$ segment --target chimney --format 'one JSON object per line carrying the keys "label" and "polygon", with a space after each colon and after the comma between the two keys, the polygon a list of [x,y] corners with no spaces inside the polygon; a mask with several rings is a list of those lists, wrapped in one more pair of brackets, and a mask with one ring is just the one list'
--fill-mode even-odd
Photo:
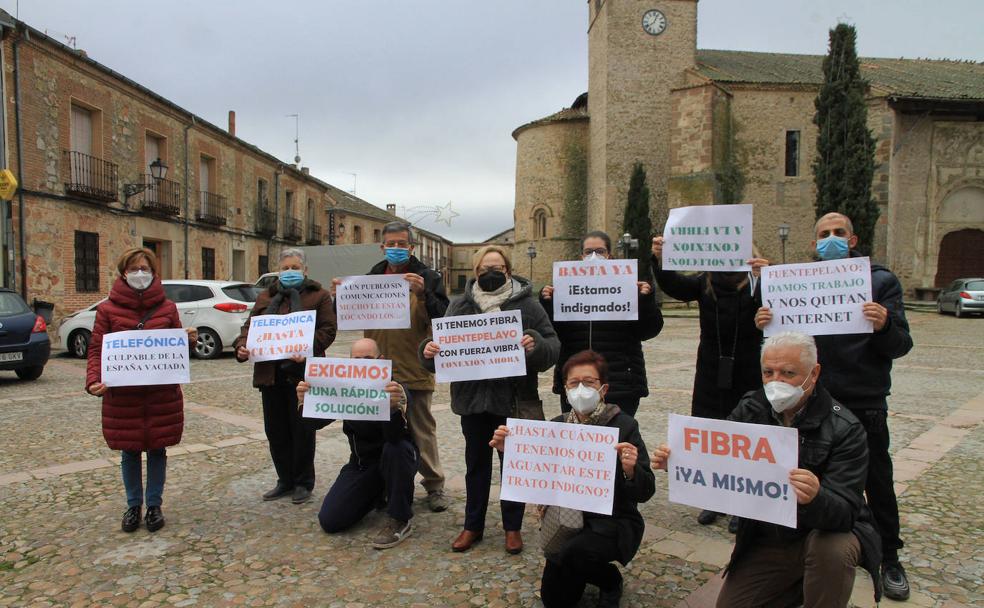
{"label": "chimney", "polygon": [[236,137],[236,116],[234,110],[230,110],[228,114],[228,131],[231,136]]}
{"label": "chimney", "polygon": [[396,204],[391,203],[386,205],[386,209],[388,213],[395,215],[396,215],[396,211],[397,207]]}
{"label": "chimney", "polygon": [[301,173],[305,175],[310,175],[310,171],[309,167],[303,167],[303,165],[300,169]]}

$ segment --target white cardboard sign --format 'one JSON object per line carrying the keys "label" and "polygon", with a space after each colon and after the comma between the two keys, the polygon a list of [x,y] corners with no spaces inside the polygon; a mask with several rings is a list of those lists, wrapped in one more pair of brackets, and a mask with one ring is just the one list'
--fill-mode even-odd
{"label": "white cardboard sign", "polygon": [[583,321],[638,320],[638,261],[634,259],[614,260],[599,259],[582,261],[562,261],[553,263],[554,305],[554,321]]}
{"label": "white cardboard sign", "polygon": [[190,383],[190,351],[186,329],[171,329],[122,331],[103,335],[101,351],[101,381],[109,387],[181,384]]}
{"label": "white cardboard sign", "polygon": [[510,431],[505,440],[500,499],[543,505],[553,505],[608,515],[612,514],[617,460],[617,453],[614,447],[618,441],[618,429],[600,426],[508,418],[506,425]]}
{"label": "white cardboard sign", "polygon": [[751,267],[745,262],[753,256],[752,245],[753,237],[753,204],[737,205],[703,205],[671,209],[663,231],[664,242],[661,261],[663,269],[670,270],[719,271],[747,271]]}
{"label": "white cardboard sign", "polygon": [[523,334],[520,310],[492,313],[447,317],[432,320],[432,338],[441,348],[434,360],[437,383],[458,381],[503,378],[526,375],[526,361],[524,349],[520,344]]}
{"label": "white cardboard sign", "polygon": [[795,491],[789,481],[789,472],[798,466],[798,430],[793,428],[700,418],[670,414],[668,432],[670,455],[667,465],[670,501],[700,508],[795,528],[797,524],[797,503]]}
{"label": "white cardboard sign", "polygon": [[305,381],[311,385],[304,398],[302,415],[307,418],[386,421],[390,419],[389,395],[384,389],[392,377],[392,362],[388,360],[368,359],[312,358],[305,361]]}
{"label": "white cardboard sign", "polygon": [[863,304],[872,300],[870,260],[866,256],[801,264],[791,264],[762,267],[761,281],[763,305],[771,309],[772,321],[763,328],[765,337],[784,331],[796,331],[813,335],[873,333],[873,323],[863,317]]}
{"label": "white cardboard sign", "polygon": [[338,330],[382,329],[405,329],[411,327],[410,304],[410,285],[403,274],[369,275],[344,277],[341,284],[337,286],[335,300]]}
{"label": "white cardboard sign", "polygon": [[260,315],[251,317],[246,346],[249,351],[249,360],[253,362],[288,359],[296,354],[308,358],[313,352],[314,335],[316,324],[316,311],[307,310],[281,315]]}

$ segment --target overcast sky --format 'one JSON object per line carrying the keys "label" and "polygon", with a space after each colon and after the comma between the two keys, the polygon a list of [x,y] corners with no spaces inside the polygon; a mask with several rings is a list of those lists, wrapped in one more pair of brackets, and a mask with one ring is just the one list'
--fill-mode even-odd
{"label": "overcast sky", "polygon": [[[327,0],[316,1],[190,0],[20,0],[19,18],[62,41],[74,35],[76,45],[95,59],[219,126],[225,126],[228,109],[237,111],[237,135],[288,162],[294,157],[294,120],[286,115],[300,114],[300,155],[313,174],[382,207],[395,202],[400,209],[448,204],[460,214],[449,226],[422,221],[420,225],[458,241],[484,239],[512,225],[515,153],[512,129],[569,105],[587,86],[587,3],[583,0]],[[822,54],[826,49],[828,29],[841,20],[858,26],[860,53],[868,56],[984,59],[984,0],[700,0],[698,45],[703,48]],[[16,0],[0,0],[0,7],[14,15]]]}

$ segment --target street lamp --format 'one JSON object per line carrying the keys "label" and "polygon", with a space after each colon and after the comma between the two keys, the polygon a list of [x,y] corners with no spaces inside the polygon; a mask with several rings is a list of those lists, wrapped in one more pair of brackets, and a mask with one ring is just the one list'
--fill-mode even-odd
{"label": "street lamp", "polygon": [[144,191],[150,187],[155,186],[165,179],[168,170],[168,166],[162,162],[159,158],[149,164],[150,174],[154,183],[141,183],[135,184],[125,183],[123,187],[124,197],[124,206],[128,206],[128,199],[135,195]]}
{"label": "street lamp", "polygon": [[789,235],[790,229],[789,224],[785,223],[780,224],[778,228],[778,233],[781,243],[781,255],[782,263],[785,264],[786,262],[785,246]]}
{"label": "street lamp", "polygon": [[631,250],[638,247],[638,239],[632,238],[631,233],[625,232],[620,238],[617,245],[623,250],[623,258],[628,258]]}
{"label": "street lamp", "polygon": [[528,247],[526,252],[530,260],[530,274],[529,278],[532,285],[533,279],[533,261],[537,254],[535,245],[532,241],[528,246]]}

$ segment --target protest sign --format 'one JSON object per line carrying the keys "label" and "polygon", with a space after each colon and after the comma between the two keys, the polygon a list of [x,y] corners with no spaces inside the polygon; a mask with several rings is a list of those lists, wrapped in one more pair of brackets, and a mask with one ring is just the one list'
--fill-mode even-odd
{"label": "protest sign", "polygon": [[510,431],[505,440],[500,499],[543,505],[552,505],[608,515],[612,514],[617,458],[618,429],[599,426],[508,418],[506,425]]}
{"label": "protest sign", "polygon": [[389,395],[384,389],[392,376],[392,362],[388,360],[370,359],[308,358],[305,363],[305,381],[311,385],[304,398],[302,416],[308,418],[388,421],[390,417]]}
{"label": "protest sign", "polygon": [[553,262],[554,306],[554,321],[569,321],[638,320],[638,261],[634,259],[618,260],[599,260]]}
{"label": "protest sign", "polygon": [[794,428],[743,423],[670,414],[668,433],[670,456],[667,465],[670,501],[709,510],[796,528],[797,501],[795,491],[789,481],[789,472],[798,467],[798,431]]}
{"label": "protest sign", "polygon": [[249,361],[254,362],[288,359],[292,356],[297,355],[306,357],[312,355],[316,320],[316,311],[300,311],[283,315],[260,315],[251,317],[246,346],[249,351]]}
{"label": "protest sign", "polygon": [[403,274],[373,275],[343,277],[341,284],[337,286],[335,299],[338,329],[343,330],[376,329],[405,329],[411,327],[410,308],[410,285]]}
{"label": "protest sign", "polygon": [[103,335],[101,351],[101,381],[109,387],[181,384],[190,383],[190,351],[186,329],[171,329],[122,331]]}
{"label": "protest sign", "polygon": [[772,321],[763,328],[765,337],[784,331],[797,331],[812,335],[873,333],[872,322],[864,318],[862,309],[865,302],[871,301],[871,275],[869,257],[858,257],[810,263],[762,267],[761,284],[763,305],[771,309]]}
{"label": "protest sign", "polygon": [[440,383],[458,381],[488,379],[522,376],[526,375],[526,361],[524,349],[520,344],[523,334],[520,311],[499,312],[432,319],[433,340],[442,347],[435,358],[436,381]]}
{"label": "protest sign", "polygon": [[670,209],[663,236],[662,268],[668,270],[725,271],[746,271],[751,269],[746,261],[753,257],[752,245],[753,223],[753,204],[739,205],[704,205]]}

